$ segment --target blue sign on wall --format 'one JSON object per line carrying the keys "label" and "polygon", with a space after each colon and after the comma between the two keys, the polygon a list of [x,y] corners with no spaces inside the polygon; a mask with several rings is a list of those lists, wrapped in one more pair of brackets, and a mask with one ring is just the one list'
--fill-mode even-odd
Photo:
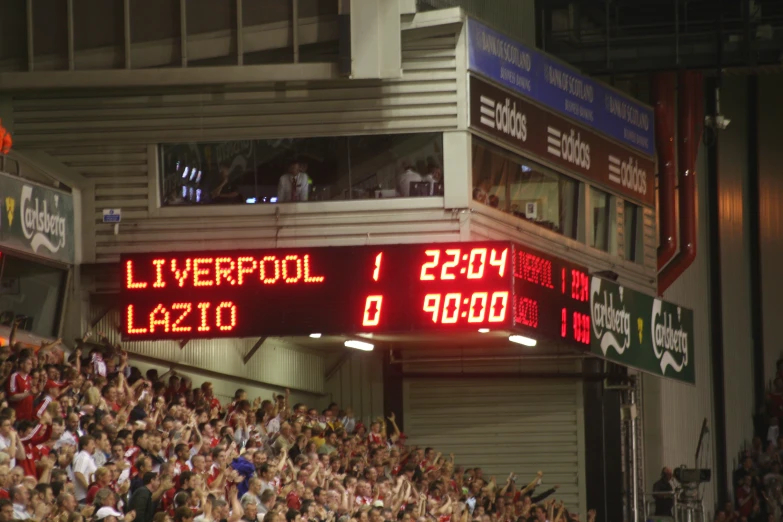
{"label": "blue sign on wall", "polygon": [[561,114],[581,122],[595,130],[652,156],[654,152],[654,116],[652,108],[601,83],[587,77],[575,70],[536,50],[525,47],[506,36],[470,18],[468,22],[469,69],[536,101]]}

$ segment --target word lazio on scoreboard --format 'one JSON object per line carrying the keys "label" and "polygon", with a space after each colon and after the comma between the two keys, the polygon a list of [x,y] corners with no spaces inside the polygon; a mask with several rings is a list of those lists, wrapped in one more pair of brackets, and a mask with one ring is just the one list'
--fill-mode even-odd
{"label": "word lazio on scoreboard", "polygon": [[585,268],[510,242],[476,242],[420,245],[394,245],[292,249],[128,254],[121,257],[122,272],[123,340],[141,340],[308,335],[312,333],[333,334],[474,331],[480,328],[505,330],[522,329],[540,337],[559,338],[586,345],[590,344],[589,277]]}

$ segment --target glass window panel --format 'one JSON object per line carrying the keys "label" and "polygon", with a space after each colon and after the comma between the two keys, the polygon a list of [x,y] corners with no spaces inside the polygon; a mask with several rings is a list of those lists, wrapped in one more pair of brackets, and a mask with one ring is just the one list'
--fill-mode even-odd
{"label": "glass window panel", "polygon": [[163,205],[284,203],[289,202],[320,201],[400,197],[443,196],[442,153],[442,134],[409,134],[237,141],[214,143],[186,143],[161,146],[161,189]]}
{"label": "glass window panel", "polygon": [[473,145],[473,196],[475,200],[504,211],[570,238],[575,238],[578,220],[579,196],[579,183],[574,180],[521,157],[474,138]]}
{"label": "glass window panel", "polygon": [[590,246],[605,251],[609,251],[610,209],[610,195],[592,187],[590,189],[590,208],[592,216],[592,230]]}
{"label": "glass window panel", "polygon": [[643,239],[641,208],[628,201],[624,201],[624,249],[625,259],[641,264],[643,257]]}
{"label": "glass window panel", "polygon": [[11,326],[15,318],[20,320],[20,329],[45,337],[55,337],[59,326],[60,311],[66,275],[65,270],[34,262],[28,259],[18,258],[2,253],[2,277],[0,277],[0,324]]}

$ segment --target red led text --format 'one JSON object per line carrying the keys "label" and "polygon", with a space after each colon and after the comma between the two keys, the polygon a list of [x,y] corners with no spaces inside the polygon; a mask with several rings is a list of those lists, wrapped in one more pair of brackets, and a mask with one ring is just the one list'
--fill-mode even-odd
{"label": "red led text", "polygon": [[230,301],[218,302],[184,302],[168,304],[158,303],[148,315],[140,311],[132,304],[126,306],[125,331],[128,335],[175,333],[203,335],[211,331],[229,332],[235,329],[238,323],[237,305]]}
{"label": "red led text", "polygon": [[149,272],[150,278],[146,280],[139,276],[139,267],[129,260],[125,264],[126,279],[125,288],[130,290],[151,289],[161,289],[169,287],[188,288],[231,286],[242,286],[246,284],[261,284],[265,285],[286,284],[317,284],[325,282],[325,276],[316,274],[310,254],[292,255],[268,255],[263,257],[241,256],[237,257],[221,256],[178,259],[174,258],[168,259],[164,257],[152,260],[153,270]]}

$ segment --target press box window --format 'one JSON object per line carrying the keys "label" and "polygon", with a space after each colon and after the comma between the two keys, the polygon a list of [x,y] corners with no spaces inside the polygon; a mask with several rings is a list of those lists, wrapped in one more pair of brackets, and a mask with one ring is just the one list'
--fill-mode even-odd
{"label": "press box window", "polygon": [[218,204],[251,204],[409,197],[442,196],[444,191],[442,133],[412,134],[232,141],[228,142],[167,144],[160,146],[162,206]]}
{"label": "press box window", "polygon": [[610,206],[612,199],[609,194],[590,186],[590,205],[589,209],[591,214],[592,224],[589,242],[589,246],[609,253],[613,243],[613,234],[616,235],[616,224],[612,225],[612,214]]}
{"label": "press box window", "polygon": [[643,237],[643,227],[642,208],[628,201],[623,201],[623,215],[624,255],[625,259],[637,263],[642,263],[643,259],[643,250],[644,246]]}
{"label": "press box window", "polygon": [[571,238],[576,238],[579,203],[579,182],[478,139],[473,138],[473,199],[489,206],[512,214],[519,218]]}

